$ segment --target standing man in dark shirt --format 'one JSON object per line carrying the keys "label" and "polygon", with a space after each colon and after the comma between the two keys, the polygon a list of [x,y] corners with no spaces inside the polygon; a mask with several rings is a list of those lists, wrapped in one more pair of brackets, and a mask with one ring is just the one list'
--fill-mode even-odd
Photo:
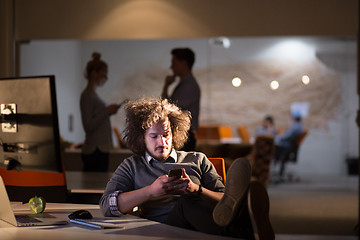
{"label": "standing man in dark shirt", "polygon": [[[195,61],[195,54],[191,49],[187,48],[176,48],[171,51],[172,57],[171,63],[171,67],[173,74],[166,77],[162,93],[162,98],[167,98],[173,103],[180,107],[182,110],[186,110],[190,112],[192,118],[191,123],[191,127],[188,133],[189,137],[182,150],[187,151],[195,151],[196,141],[195,132],[197,131],[199,122],[200,96],[201,95],[200,88],[197,82],[192,73],[192,68]],[[175,82],[176,77],[180,77],[180,81],[170,96],[168,94],[168,90],[169,86]]]}

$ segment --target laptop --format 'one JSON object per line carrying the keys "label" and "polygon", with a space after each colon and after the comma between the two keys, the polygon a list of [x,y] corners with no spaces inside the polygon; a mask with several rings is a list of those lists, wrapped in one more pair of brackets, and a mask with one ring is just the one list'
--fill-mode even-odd
{"label": "laptop", "polygon": [[54,216],[46,213],[36,214],[14,214],[8,196],[2,177],[0,175],[0,220],[1,220],[10,224],[18,227],[31,226],[40,226],[55,225],[59,225],[68,224],[68,222],[64,220],[57,218]]}

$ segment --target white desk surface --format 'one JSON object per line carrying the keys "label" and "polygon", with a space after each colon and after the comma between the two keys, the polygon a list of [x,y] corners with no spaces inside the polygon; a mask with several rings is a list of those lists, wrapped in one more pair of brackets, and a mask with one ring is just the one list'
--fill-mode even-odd
{"label": "white desk surface", "polygon": [[[117,218],[123,225],[125,229],[105,229],[101,230],[72,223],[65,225],[34,227],[15,227],[2,221],[0,225],[0,240],[35,240],[48,239],[52,240],[69,239],[73,240],[84,239],[88,240],[111,239],[124,239],[128,240],[135,239],[147,239],[151,240],[158,239],[204,239],[208,240],[217,239],[233,239],[231,238],[206,234],[198,232],[175,227],[144,219],[130,215],[125,215]],[[45,212],[49,213],[63,219],[68,220],[68,215],[75,210],[86,209],[90,211],[95,218],[103,218],[98,205],[71,204],[47,203]],[[31,212],[28,208],[27,204],[19,205],[14,204],[13,207],[15,213]]]}

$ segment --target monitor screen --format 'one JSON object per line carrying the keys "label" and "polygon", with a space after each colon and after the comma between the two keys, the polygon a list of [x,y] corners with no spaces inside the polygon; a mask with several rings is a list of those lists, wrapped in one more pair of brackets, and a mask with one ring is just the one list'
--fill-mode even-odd
{"label": "monitor screen", "polygon": [[24,77],[0,79],[0,112],[1,116],[0,137],[0,168],[5,168],[9,170],[16,170],[18,171],[25,170],[59,172],[63,171],[60,156],[60,145],[58,121],[55,82],[55,76],[37,76],[35,77]]}

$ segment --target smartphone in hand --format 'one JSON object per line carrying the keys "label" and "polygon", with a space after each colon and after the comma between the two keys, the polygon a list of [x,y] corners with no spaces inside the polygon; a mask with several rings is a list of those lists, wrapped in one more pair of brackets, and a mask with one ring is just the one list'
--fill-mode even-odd
{"label": "smartphone in hand", "polygon": [[182,169],[180,168],[176,168],[178,169],[173,169],[169,170],[168,175],[170,177],[174,177],[174,176],[178,178],[180,178],[182,174]]}

